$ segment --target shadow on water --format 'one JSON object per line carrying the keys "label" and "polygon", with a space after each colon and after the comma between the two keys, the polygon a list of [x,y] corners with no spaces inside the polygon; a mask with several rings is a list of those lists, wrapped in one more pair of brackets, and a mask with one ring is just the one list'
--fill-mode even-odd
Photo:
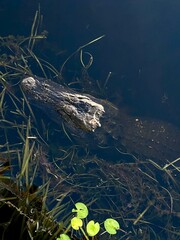
{"label": "shadow on water", "polygon": [[[78,231],[67,231],[70,219],[74,216],[71,211],[75,202],[85,202],[91,211],[90,219],[101,222],[107,218],[112,217],[120,223],[121,228],[118,232],[118,237],[110,236],[101,233],[96,237],[91,237],[87,239],[169,239],[174,240],[179,238],[179,204],[179,158],[160,159],[148,157],[149,151],[144,148],[143,141],[147,139],[147,134],[139,135],[138,143],[131,141],[136,135],[140,125],[147,130],[151,121],[142,120],[141,125],[137,118],[137,127],[129,128],[134,118],[125,114],[123,120],[125,131],[120,139],[116,139],[116,131],[121,130],[121,126],[113,122],[113,111],[109,120],[104,122],[105,127],[99,128],[89,135],[68,127],[65,121],[59,119],[59,125],[49,120],[55,116],[48,118],[27,100],[27,96],[22,90],[19,83],[24,77],[38,75],[45,78],[51,78],[67,87],[68,83],[52,65],[39,57],[41,50],[41,42],[46,41],[46,32],[39,32],[41,16],[37,10],[32,26],[30,37],[18,36],[0,37],[1,50],[0,61],[0,79],[1,83],[0,100],[1,117],[0,122],[0,133],[1,137],[0,144],[1,153],[0,160],[0,211],[8,213],[1,221],[0,228],[2,239],[10,239],[15,233],[13,229],[19,229],[17,238],[24,239],[56,239],[60,233],[66,232],[73,239],[85,239]],[[81,70],[78,74],[79,78],[76,86],[84,92],[85,84],[91,85],[91,79],[88,73],[87,65],[83,65],[81,60]],[[106,101],[107,110],[115,108]],[[104,141],[109,134],[113,136],[113,140]],[[80,59],[82,47],[75,53]],[[164,122],[155,122],[154,127],[164,124]],[[124,138],[120,147],[116,143]],[[106,134],[100,131],[106,129]],[[170,150],[173,156],[173,146]],[[116,124],[118,128],[112,129]],[[172,124],[169,129],[173,129]],[[92,138],[95,134],[96,138]]]}

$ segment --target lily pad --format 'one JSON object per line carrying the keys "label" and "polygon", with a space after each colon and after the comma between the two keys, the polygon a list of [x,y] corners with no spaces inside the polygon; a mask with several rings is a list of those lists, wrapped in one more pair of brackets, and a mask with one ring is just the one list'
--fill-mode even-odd
{"label": "lily pad", "polygon": [[96,223],[92,220],[90,221],[89,221],[86,227],[86,230],[89,236],[93,237],[94,236],[99,232],[100,228],[100,225],[97,221]]}
{"label": "lily pad", "polygon": [[80,227],[82,227],[83,223],[81,219],[77,217],[75,217],[71,219],[71,227],[75,230],[79,230]]}
{"label": "lily pad", "polygon": [[60,237],[55,240],[71,240],[69,236],[65,234],[60,234]]}
{"label": "lily pad", "polygon": [[112,235],[117,233],[117,229],[118,231],[120,229],[120,227],[119,223],[115,220],[111,218],[109,218],[104,221],[104,226],[106,230],[109,234],[113,234]]}
{"label": "lily pad", "polygon": [[72,212],[76,212],[77,214],[77,218],[83,219],[87,217],[88,213],[88,209],[86,205],[83,203],[79,202],[75,204],[76,208],[77,209],[72,209]]}

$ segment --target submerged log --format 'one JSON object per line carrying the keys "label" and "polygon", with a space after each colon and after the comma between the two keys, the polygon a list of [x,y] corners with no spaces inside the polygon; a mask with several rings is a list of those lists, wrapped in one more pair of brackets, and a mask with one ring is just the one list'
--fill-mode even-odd
{"label": "submerged log", "polygon": [[[48,113],[50,111],[55,113],[62,118],[63,118],[68,125],[75,129],[80,129],[84,132],[86,132],[85,137],[90,137],[97,145],[107,145],[112,144],[112,139],[114,140],[113,144],[119,149],[145,159],[156,159],[163,160],[163,162],[170,161],[180,156],[180,130],[175,126],[162,120],[137,117],[129,115],[124,109],[119,109],[110,103],[104,100],[98,99],[90,95],[82,94],[76,92],[68,88],[54,82],[50,80],[31,77],[29,77],[22,80],[21,84],[22,88],[27,95],[28,99],[38,107],[43,108]],[[54,122],[59,122],[59,117],[53,117]]]}

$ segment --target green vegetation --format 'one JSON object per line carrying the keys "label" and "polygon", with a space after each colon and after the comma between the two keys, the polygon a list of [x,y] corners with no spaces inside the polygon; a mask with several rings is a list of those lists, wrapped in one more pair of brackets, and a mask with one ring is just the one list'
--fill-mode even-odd
{"label": "green vegetation", "polygon": [[[24,76],[38,74],[43,77],[52,77],[61,81],[65,81],[62,77],[62,69],[70,58],[66,60],[59,73],[51,64],[39,57],[39,42],[46,40],[46,32],[39,33],[39,27],[41,16],[38,10],[35,15],[30,37],[18,36],[0,37],[0,44],[0,142],[0,210],[3,215],[0,222],[0,235],[2,240],[11,239],[59,240],[110,239],[127,239],[132,240],[165,239],[178,240],[180,235],[179,220],[180,205],[179,170],[179,158],[163,166],[150,160],[142,161],[133,156],[133,161],[127,162],[120,156],[118,164],[97,157],[81,144],[74,142],[65,126],[57,126],[44,119],[37,118],[36,110],[32,108],[19,86],[19,82]],[[81,46],[75,53],[80,55],[80,61],[83,68],[89,68],[91,61],[86,66],[83,62],[81,49],[85,47],[99,39],[97,39]],[[108,147],[108,155],[113,148]],[[87,217],[94,220],[87,221]],[[77,202],[74,209],[74,201]]]}
{"label": "green vegetation", "polygon": [[[99,233],[100,229],[100,225],[97,221],[95,224],[94,220],[89,221],[86,225],[86,233],[83,227],[84,224],[83,223],[82,219],[86,218],[88,215],[88,209],[86,205],[83,203],[79,202],[75,204],[76,208],[77,209],[72,209],[72,212],[76,212],[76,216],[71,219],[71,222],[69,226],[62,235],[61,233],[60,236],[57,240],[70,239],[68,235],[66,234],[70,229],[71,228],[77,231],[78,230],[80,230],[85,238],[87,240],[89,240],[89,237],[95,238],[94,237]],[[118,229],[119,231],[120,229],[119,223],[115,220],[111,218],[109,218],[104,221],[104,225],[106,232],[112,235],[116,234]],[[105,233],[104,231],[103,235]]]}

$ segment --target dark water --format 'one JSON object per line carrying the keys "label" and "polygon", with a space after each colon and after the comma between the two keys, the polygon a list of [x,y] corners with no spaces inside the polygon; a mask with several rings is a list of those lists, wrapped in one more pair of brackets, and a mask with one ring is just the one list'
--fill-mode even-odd
{"label": "dark water", "polygon": [[[48,39],[49,44],[51,44],[52,56],[51,62],[60,66],[64,59],[80,46],[104,34],[107,36],[100,41],[86,49],[94,56],[94,63],[90,71],[94,79],[98,79],[103,86],[109,72],[113,72],[107,86],[109,98],[114,98],[114,95],[122,95],[124,103],[140,114],[154,116],[173,122],[179,126],[180,114],[179,105],[180,99],[179,94],[180,86],[179,81],[180,75],[179,46],[180,42],[179,17],[179,11],[180,5],[179,1],[171,1],[167,0],[163,1],[146,1],[142,0],[132,1],[83,1],[63,1],[52,1],[40,1],[41,11],[44,17],[42,29],[47,30],[49,34]],[[38,6],[38,1],[1,1],[1,35],[16,34],[29,34],[29,30],[31,26],[35,11]],[[75,63],[72,61],[71,71],[76,69]],[[56,58],[54,55],[61,52],[62,50],[63,54]],[[43,52],[45,56],[50,53]]]}
{"label": "dark water", "polygon": [[[117,1],[101,0],[97,1],[93,0],[89,1],[79,0],[23,1],[0,0],[0,36],[15,35],[29,35],[34,15],[40,4],[41,13],[43,16],[42,30],[48,31],[48,40],[42,44],[43,51],[40,51],[42,56],[58,69],[69,55],[81,46],[100,36],[105,35],[103,38],[84,49],[92,55],[94,59],[92,66],[87,71],[95,82],[97,79],[101,89],[97,94],[97,89],[95,94],[107,99],[118,106],[122,106],[128,110],[129,114],[155,118],[170,122],[177,126],[180,126],[180,107],[179,109],[180,98],[180,17],[179,13],[180,9],[180,1],[176,0],[172,1],[168,0],[121,0]],[[78,72],[82,68],[78,57],[74,55],[64,68],[63,75],[67,83],[72,82]],[[52,138],[56,149],[58,142],[64,142],[64,147],[70,143],[63,135],[59,141],[57,133],[52,133]],[[106,159],[113,157],[117,162],[118,156],[117,152],[112,152],[103,150],[100,155]],[[79,155],[85,156],[83,149],[79,149]],[[162,221],[155,219],[153,225]],[[125,159],[131,161],[131,156],[126,156]],[[47,117],[40,112],[40,117],[45,118]],[[106,82],[109,72],[111,72],[108,82]],[[111,189],[107,189],[108,194],[112,194]],[[34,110],[37,116],[39,113],[35,108]],[[85,171],[92,167],[87,165]],[[102,203],[103,207],[107,207],[106,203]],[[180,220],[174,219],[172,224]],[[99,147],[95,153],[95,154],[100,152]],[[128,209],[130,212],[131,206]]]}

